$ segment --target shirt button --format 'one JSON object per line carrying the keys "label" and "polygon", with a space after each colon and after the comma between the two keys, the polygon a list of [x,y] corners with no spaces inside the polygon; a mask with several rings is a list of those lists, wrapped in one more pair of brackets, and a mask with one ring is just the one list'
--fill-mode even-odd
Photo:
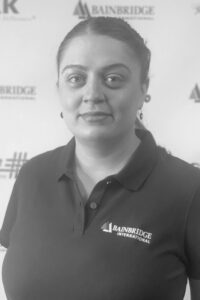
{"label": "shirt button", "polygon": [[106,183],[107,185],[111,183],[111,180],[107,180]]}
{"label": "shirt button", "polygon": [[97,203],[93,202],[90,203],[90,208],[92,209],[96,209],[97,207]]}

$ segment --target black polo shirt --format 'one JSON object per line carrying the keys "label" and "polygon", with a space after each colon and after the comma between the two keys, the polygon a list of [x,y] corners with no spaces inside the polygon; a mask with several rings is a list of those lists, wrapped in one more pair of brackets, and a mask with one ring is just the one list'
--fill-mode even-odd
{"label": "black polo shirt", "polygon": [[98,183],[93,190],[86,205],[84,205],[74,179],[73,160],[75,143],[73,138],[68,145],[40,155],[32,159],[23,166],[14,186],[0,234],[0,242],[8,248],[3,264],[3,282],[8,300],[151,300],[159,299],[166,300],[183,300],[187,277],[200,279],[200,171],[181,160],[170,155],[163,149],[157,146],[151,134],[145,131],[136,131],[142,142],[126,166],[117,174],[106,178]]}

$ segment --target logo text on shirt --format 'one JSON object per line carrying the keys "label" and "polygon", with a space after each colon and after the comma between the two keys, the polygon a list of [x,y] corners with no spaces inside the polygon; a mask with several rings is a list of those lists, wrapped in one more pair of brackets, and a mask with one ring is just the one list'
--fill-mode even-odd
{"label": "logo text on shirt", "polygon": [[127,227],[123,226],[113,225],[112,222],[106,222],[101,226],[102,231],[109,233],[116,233],[117,236],[120,236],[128,238],[132,238],[144,243],[150,244],[152,236],[152,233],[148,232],[145,231],[139,228],[131,227]]}

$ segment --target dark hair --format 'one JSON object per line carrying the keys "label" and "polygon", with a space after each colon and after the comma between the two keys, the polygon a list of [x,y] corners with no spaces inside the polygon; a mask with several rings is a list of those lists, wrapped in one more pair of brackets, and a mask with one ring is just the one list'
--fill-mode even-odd
{"label": "dark hair", "polygon": [[140,64],[141,70],[141,83],[149,84],[149,69],[150,63],[151,53],[145,43],[143,38],[126,22],[120,18],[110,17],[92,17],[82,21],[75,25],[72,29],[65,37],[61,43],[58,50],[57,57],[57,67],[59,72],[60,65],[63,55],[65,49],[70,40],[81,35],[86,34],[93,33],[101,35],[105,35],[124,42],[133,50]]}

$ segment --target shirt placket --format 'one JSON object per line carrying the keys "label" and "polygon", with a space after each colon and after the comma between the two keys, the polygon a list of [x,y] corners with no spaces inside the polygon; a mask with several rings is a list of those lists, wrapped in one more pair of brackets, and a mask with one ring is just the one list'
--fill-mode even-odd
{"label": "shirt placket", "polygon": [[76,211],[73,229],[75,236],[79,236],[83,235],[85,231],[91,223],[93,219],[99,211],[104,194],[111,182],[111,179],[107,179],[98,183],[94,188],[85,206],[79,192],[77,190],[75,194]]}

